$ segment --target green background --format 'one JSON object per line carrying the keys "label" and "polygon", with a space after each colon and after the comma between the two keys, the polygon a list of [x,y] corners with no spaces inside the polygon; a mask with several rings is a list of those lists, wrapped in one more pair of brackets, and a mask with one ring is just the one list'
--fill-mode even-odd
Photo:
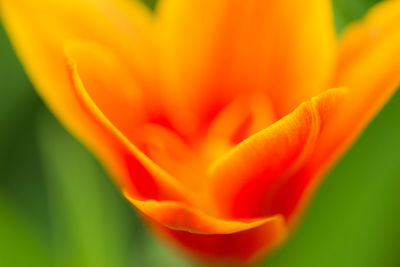
{"label": "green background", "polygon": [[[91,154],[65,131],[47,110],[32,88],[13,52],[4,31],[0,29],[0,266],[32,266],[101,267],[160,266],[190,266],[197,265],[148,234],[130,205],[123,198]],[[341,161],[323,183],[297,231],[281,249],[261,262],[260,266],[300,267],[327,266],[363,267],[400,266],[400,119],[400,91],[391,100],[366,130],[350,151]],[[363,16],[370,6],[379,1],[367,0],[335,0],[334,4],[338,33],[348,23]],[[152,4],[156,1],[146,1]]]}

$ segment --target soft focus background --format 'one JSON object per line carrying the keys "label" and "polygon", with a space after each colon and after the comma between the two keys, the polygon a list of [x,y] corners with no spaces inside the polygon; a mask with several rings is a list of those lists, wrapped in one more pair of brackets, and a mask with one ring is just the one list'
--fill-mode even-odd
{"label": "soft focus background", "polygon": [[[91,154],[64,130],[49,112],[35,93],[12,49],[2,28],[0,28],[0,267],[44,267],[48,266],[73,267],[124,267],[139,266],[162,267],[199,266],[147,233],[131,206],[123,198]],[[288,267],[338,266],[351,267],[382,267],[400,266],[400,92],[398,92],[372,123],[354,146],[323,183],[298,230],[282,248],[262,262],[259,266]],[[337,30],[339,34],[346,24],[361,17],[376,0],[334,0]],[[145,1],[152,7],[156,1]]]}

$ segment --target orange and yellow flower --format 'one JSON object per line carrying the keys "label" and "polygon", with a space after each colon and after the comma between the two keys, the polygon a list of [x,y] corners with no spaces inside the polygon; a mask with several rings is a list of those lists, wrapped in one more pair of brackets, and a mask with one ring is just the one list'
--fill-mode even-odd
{"label": "orange and yellow flower", "polygon": [[350,26],[338,40],[334,29],[331,3],[327,0],[247,0],[160,0],[154,13],[137,1],[118,0],[0,0],[2,18],[17,52],[40,95],[65,126],[93,151],[107,168],[125,195],[144,216],[156,232],[176,241],[189,250],[207,259],[240,262],[249,260],[276,247],[291,231],[324,174],[344,152],[394,91],[400,82],[400,0],[388,0],[373,8],[365,19]]}

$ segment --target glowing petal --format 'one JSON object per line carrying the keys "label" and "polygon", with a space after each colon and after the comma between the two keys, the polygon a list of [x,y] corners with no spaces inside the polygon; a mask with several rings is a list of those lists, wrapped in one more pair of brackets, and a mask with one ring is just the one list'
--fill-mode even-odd
{"label": "glowing petal", "polygon": [[[332,112],[328,112],[330,118],[326,119],[314,152],[307,163],[286,185],[282,186],[280,191],[276,196],[275,203],[279,204],[279,212],[287,216],[294,212],[292,221],[295,222],[298,216],[306,206],[322,178],[337,160],[349,147],[374,116],[396,90],[400,82],[400,0],[391,0],[382,2],[372,9],[365,19],[350,26],[345,32],[340,45],[339,63],[335,82],[335,86],[344,85],[348,88],[348,94],[340,109],[334,108]],[[328,102],[328,106],[336,107]]]}
{"label": "glowing petal", "polygon": [[[79,61],[80,71],[87,76],[89,69],[86,62],[94,59],[98,61],[91,71],[96,72],[98,78],[106,85],[115,84],[114,90],[121,90],[124,82],[132,83],[128,80],[122,81],[119,71],[110,72],[110,62],[120,71],[125,64],[130,67],[122,73],[122,77],[126,78],[126,72],[130,72],[140,79],[141,74],[135,72],[136,68],[126,62],[134,62],[138,69],[146,68],[140,62],[151,62],[151,58],[146,58],[149,46],[144,45],[149,43],[147,34],[150,21],[150,13],[143,8],[139,3],[131,4],[124,1],[94,1],[62,0],[58,1],[42,0],[1,0],[1,7],[2,17],[16,49],[39,93],[53,111],[65,125],[95,152],[113,175],[121,186],[134,190],[144,198],[171,199],[182,199],[182,192],[177,189],[167,189],[153,180],[154,168],[149,160],[135,154],[128,146],[129,142],[120,138],[123,134],[117,135],[97,119],[93,119],[93,113],[82,100],[76,91],[77,79],[72,81],[73,75],[78,76],[78,70],[66,59],[64,47],[72,42],[83,40],[87,42],[100,44],[94,47],[93,54],[100,52],[96,58],[88,54],[86,58],[80,57],[75,63]],[[92,91],[92,96],[97,100],[104,99],[111,89],[104,86]],[[125,106],[138,101],[137,95],[130,100],[114,98],[114,103],[122,103],[126,100]],[[141,107],[135,107],[137,112],[136,117],[132,117],[132,122],[140,120],[144,113]],[[112,50],[115,54],[102,53],[98,47]],[[168,177],[160,171],[156,171],[159,177]],[[104,104],[100,105],[103,111],[108,110]],[[119,63],[115,58],[127,60]],[[99,76],[103,70],[108,75]],[[85,81],[92,86],[94,81]],[[72,53],[82,54],[76,50]],[[138,175],[145,178],[137,179]],[[136,172],[134,177],[131,172]]]}
{"label": "glowing petal", "polygon": [[280,203],[272,203],[277,193],[284,184],[294,176],[309,159],[313,152],[321,130],[330,112],[335,111],[332,106],[336,107],[342,101],[326,101],[326,99],[334,98],[337,94],[342,94],[342,89],[333,89],[310,101],[302,104],[292,113],[270,126],[242,142],[230,152],[218,160],[210,170],[213,196],[219,212],[228,217],[248,218],[274,215],[282,212],[279,207],[275,207]]}
{"label": "glowing petal", "polygon": [[318,155],[321,152],[318,146],[321,139],[329,128],[330,124],[335,122],[337,115],[345,106],[347,101],[352,101],[349,98],[349,93],[347,88],[338,88],[329,90],[312,99],[312,104],[314,105],[319,117],[319,134],[312,150],[308,152],[308,157],[303,161],[303,165],[295,170],[290,176],[280,180],[278,185],[275,189],[268,201],[271,214],[281,214],[285,217],[290,228],[296,224],[297,220],[312,197],[323,176],[320,169],[324,167],[326,171],[327,165],[319,166],[314,163],[321,161]]}
{"label": "glowing petal", "polygon": [[319,1],[305,0],[241,1],[237,0],[207,1],[163,0],[157,8],[157,17],[160,46],[161,67],[166,87],[165,97],[173,119],[180,129],[194,132],[195,128],[225,104],[232,101],[233,95],[241,91],[265,91],[270,95],[280,117],[292,111],[297,105],[315,95],[328,85],[335,65],[336,45],[330,1],[325,0]]}
{"label": "glowing petal", "polygon": [[144,98],[143,94],[133,79],[131,74],[128,70],[127,66],[122,63],[120,59],[106,49],[97,44],[73,41],[65,45],[67,54],[76,66],[79,76],[90,96],[105,116],[126,136],[133,141],[135,132],[138,125],[144,123],[147,118],[144,105]]}
{"label": "glowing petal", "polygon": [[213,217],[196,208],[192,207],[180,202],[172,201],[153,201],[155,200],[140,201],[128,195],[130,194],[125,194],[126,196],[136,207],[153,220],[165,226],[175,230],[186,231],[199,234],[230,234],[250,229],[274,221],[280,221],[283,223],[281,216],[277,216],[249,221],[242,221],[224,220]]}
{"label": "glowing petal", "polygon": [[340,49],[340,58],[335,85],[348,87],[350,93],[347,104],[341,111],[336,114],[335,120],[324,133],[318,145],[319,153],[314,156],[321,160],[314,165],[324,168],[324,164],[334,162],[355,139],[395,91],[399,85],[400,79],[400,0],[391,0],[382,2],[372,9],[365,19],[352,25],[345,31]]}
{"label": "glowing petal", "polygon": [[[54,62],[60,59],[59,54],[65,41],[79,39],[97,43],[111,49],[129,64],[137,77],[142,82],[147,81],[149,75],[153,74],[153,47],[151,15],[150,11],[138,1],[117,0],[113,1],[105,0],[1,0],[2,11],[6,27],[13,40],[22,59],[30,69],[41,68],[50,61]],[[61,63],[53,69],[54,73],[60,68]],[[42,85],[37,89],[42,90]],[[54,57],[56,53],[59,57]]]}
{"label": "glowing petal", "polygon": [[243,231],[237,232],[230,234],[196,234],[184,231],[174,230],[158,224],[153,225],[153,229],[179,245],[184,249],[205,260],[209,260],[215,264],[215,262],[221,262],[226,265],[231,263],[234,266],[238,265],[238,262],[243,264],[245,262],[250,263],[250,261],[255,262],[261,256],[277,247],[287,237],[287,229],[284,222],[281,217],[276,217],[259,226]]}
{"label": "glowing petal", "polygon": [[[119,153],[126,157],[121,163],[127,162],[129,166],[117,166],[121,172],[128,171],[128,177],[129,181],[122,184],[126,190],[130,190],[136,193],[137,197],[142,198],[167,199],[188,201],[187,195],[189,195],[178,181],[167,173],[150,159],[132,143],[110,119],[99,107],[94,101],[88,91],[85,87],[75,60],[70,57],[68,67],[69,72],[72,82],[72,88],[77,97],[77,101],[80,103],[87,113],[91,115],[93,120],[105,128],[103,129],[111,134],[111,138],[119,142],[125,151]],[[144,195],[140,194],[141,190],[149,191],[154,188],[150,195]],[[95,66],[101,70],[102,65]],[[129,182],[133,183],[133,188],[132,186]],[[97,90],[93,92],[99,93]],[[120,179],[120,176],[115,177]],[[142,185],[142,189],[139,185]],[[129,89],[134,90],[134,88]]]}

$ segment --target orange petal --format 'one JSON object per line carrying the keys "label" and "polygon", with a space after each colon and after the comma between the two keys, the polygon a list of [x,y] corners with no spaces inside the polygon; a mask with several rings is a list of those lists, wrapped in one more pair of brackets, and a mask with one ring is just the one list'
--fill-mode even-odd
{"label": "orange petal", "polygon": [[250,93],[247,95],[238,95],[235,100],[221,110],[209,124],[201,149],[207,162],[211,162],[231,149],[236,144],[253,134],[267,127],[276,120],[275,115],[272,109],[272,104],[267,95],[259,93],[252,94]]}
{"label": "orange petal", "polygon": [[[147,32],[147,26],[150,22],[146,10],[136,4],[129,5],[123,0],[111,1],[103,0],[99,1],[87,0],[80,1],[76,0],[62,0],[58,1],[46,0],[0,0],[2,19],[19,56],[24,64],[25,68],[39,93],[53,111],[67,126],[70,130],[93,149],[100,151],[99,154],[108,154],[103,150],[108,150],[110,145],[103,134],[85,113],[77,102],[70,83],[70,79],[66,69],[64,45],[71,40],[73,41],[81,39],[97,43],[115,52],[120,59],[128,58],[135,62],[141,61],[132,59],[137,57],[129,52],[135,51],[148,42],[148,38],[141,33]],[[143,50],[141,56],[145,55],[147,50]]]}
{"label": "orange petal", "polygon": [[266,91],[272,98],[272,102],[277,104],[277,111],[280,116],[292,111],[297,105],[326,88],[335,65],[336,45],[331,6],[328,0],[317,1],[305,0],[241,1],[237,0],[207,1],[164,0],[160,2],[156,14],[160,46],[161,68],[167,89],[165,95],[175,123],[182,128],[196,128],[196,124],[202,124],[196,120],[207,119],[226,103],[232,101],[233,95],[240,91]]}
{"label": "orange petal", "polygon": [[287,230],[281,217],[275,217],[260,226],[243,231],[237,232],[230,234],[199,234],[171,229],[156,223],[153,224],[153,230],[179,245],[183,249],[204,260],[209,261],[214,264],[220,261],[223,265],[242,266],[243,263],[246,266],[250,266],[260,258],[274,249],[286,238]]}
{"label": "orange petal", "polygon": [[249,221],[239,221],[219,219],[208,215],[199,209],[189,206],[185,203],[173,201],[160,201],[150,200],[142,201],[130,196],[128,192],[124,194],[131,202],[137,208],[150,218],[166,227],[177,230],[200,234],[230,234],[243,231],[276,221],[284,222],[280,216],[257,219]]}
{"label": "orange petal", "polygon": [[302,104],[293,112],[277,122],[242,142],[227,154],[219,159],[210,170],[213,196],[218,207],[218,212],[225,216],[232,217],[247,218],[269,216],[282,213],[277,204],[272,202],[276,194],[285,183],[306,163],[313,152],[321,130],[321,121],[327,118],[328,112],[335,111],[330,107],[338,105],[337,101],[326,101],[326,99],[335,99],[335,95],[343,95],[343,89],[331,89],[310,101]]}
{"label": "orange petal", "polygon": [[320,127],[319,135],[312,151],[309,151],[307,159],[303,160],[303,165],[285,179],[280,178],[279,183],[269,200],[268,204],[272,214],[281,214],[285,217],[290,228],[294,226],[307,205],[320,182],[323,174],[316,172],[321,166],[316,165],[315,162],[320,162],[320,158],[317,156],[320,152],[318,145],[321,139],[329,128],[330,124],[335,122],[337,115],[350,99],[347,88],[330,89],[311,100],[319,116]]}
{"label": "orange petal", "polygon": [[[114,51],[131,66],[137,79],[141,81],[146,76],[153,75],[153,49],[151,14],[150,11],[138,1],[118,0],[113,1],[107,0],[1,0],[2,16],[7,30],[24,63],[35,80],[39,79],[40,74],[31,73],[36,69],[45,67],[60,60],[60,52],[65,41],[79,39],[98,43]],[[57,68],[53,68],[53,72],[57,72]],[[53,56],[50,61],[49,56]]]}
{"label": "orange petal", "polygon": [[184,141],[181,137],[169,129],[157,124],[147,123],[135,128],[137,139],[138,148],[151,158],[155,163],[177,179],[181,184],[185,186],[186,190],[193,192],[198,192],[200,189],[201,180],[203,179],[204,168],[202,160],[197,154],[195,150],[187,144]]}
{"label": "orange petal", "polygon": [[400,84],[400,0],[389,0],[381,3],[372,9],[365,19],[352,25],[345,31],[340,48],[340,58],[335,85],[349,88],[349,101],[335,117],[335,121],[330,124],[320,140],[315,158],[319,159],[319,162],[315,162],[315,166],[322,166],[326,168],[325,164],[332,164],[355,139],[395,91]]}
{"label": "orange petal", "polygon": [[395,91],[400,81],[400,0],[391,0],[382,2],[372,9],[365,19],[352,25],[346,30],[341,42],[339,63],[335,85],[344,85],[349,88],[347,98],[339,109],[328,112],[330,118],[324,119],[322,131],[314,152],[305,166],[277,192],[274,202],[282,214],[293,217],[290,221],[295,222],[298,216],[309,201],[324,174],[346,150],[369,122]]}
{"label": "orange petal", "polygon": [[245,217],[257,217],[265,215],[271,215],[264,200],[273,190],[273,185],[278,177],[282,175],[298,158],[302,158],[301,154],[313,148],[317,136],[319,131],[319,118],[313,105],[308,103],[302,105],[294,112],[276,123],[252,136],[241,143],[228,153],[217,160],[210,170],[211,176],[213,194],[216,198],[215,202],[219,207],[220,212],[225,212],[224,216]]}
{"label": "orange petal", "polygon": [[[69,57],[68,68],[71,77],[73,89],[78,101],[95,122],[103,126],[103,130],[109,133],[109,139],[114,139],[120,144],[123,149],[120,153],[124,157],[121,162],[117,162],[118,166],[113,166],[114,169],[127,172],[128,181],[119,181],[126,190],[136,192],[135,197],[144,198],[182,200],[188,200],[187,193],[180,183],[157,165],[133,144],[107,115],[107,108],[101,109],[90,93],[91,91],[97,99],[103,100],[99,95],[109,92],[109,89],[102,91],[103,84],[89,90],[83,84],[91,85],[92,78],[87,82],[82,79],[76,59]],[[106,53],[107,56],[103,55],[97,57],[97,64],[92,66],[91,70],[99,75],[109,68],[109,54]],[[115,83],[114,87],[117,91],[119,83]],[[151,194],[149,195],[142,195],[143,191]],[[132,91],[136,88],[128,88]],[[135,118],[131,118],[133,123]],[[103,50],[97,50],[98,53]],[[111,76],[103,76],[109,78]],[[127,166],[123,166],[124,162]],[[117,178],[122,178],[118,175]],[[153,192],[150,191],[153,187]],[[111,84],[107,82],[104,84]],[[108,59],[105,61],[101,60]]]}
{"label": "orange petal", "polygon": [[[44,0],[0,0],[2,18],[18,53],[30,77],[41,96],[53,111],[67,127],[74,134],[99,156],[120,185],[135,193],[138,197],[173,200],[186,198],[185,193],[172,178],[133,147],[129,140],[107,120],[102,120],[98,114],[104,112],[115,121],[116,117],[107,106],[112,102],[118,103],[125,108],[131,104],[140,102],[139,94],[135,94],[130,100],[109,97],[112,90],[122,92],[125,85],[133,84],[132,80],[127,79],[127,72],[139,78],[131,62],[140,63],[136,49],[141,50],[141,57],[145,57],[148,50],[139,48],[149,41],[145,34],[150,22],[150,14],[138,3],[133,4],[123,1],[62,0],[58,1]],[[64,49],[66,44],[84,39],[88,43],[97,43],[92,52],[84,57],[85,53],[76,49],[70,49],[71,56],[81,57],[67,62]],[[134,107],[138,114],[132,114],[132,122],[138,122],[145,112],[140,107]],[[90,105],[92,96],[98,103],[102,111],[97,110],[96,104]],[[83,84],[95,87],[90,89],[91,97],[83,86]],[[110,63],[118,69],[110,71]],[[93,74],[97,74],[96,79],[88,79]],[[79,78],[80,73],[85,78],[84,82]],[[120,123],[128,121],[126,116]],[[111,102],[104,102],[108,97]],[[75,65],[79,63],[79,71]],[[124,66],[128,66],[128,70],[124,70]],[[111,90],[108,86],[115,85]],[[149,61],[149,57],[142,61]],[[140,69],[145,67],[136,65]],[[130,89],[137,90],[137,86]],[[118,127],[124,127],[121,123]],[[109,53],[103,51],[114,51]],[[100,86],[99,82],[105,84]]]}
{"label": "orange petal", "polygon": [[134,80],[126,65],[115,55],[103,47],[97,44],[85,42],[74,41],[65,44],[66,53],[76,66],[77,70],[85,88],[92,99],[101,111],[128,139],[133,140],[138,125],[145,122],[147,118],[144,105],[144,96]]}

